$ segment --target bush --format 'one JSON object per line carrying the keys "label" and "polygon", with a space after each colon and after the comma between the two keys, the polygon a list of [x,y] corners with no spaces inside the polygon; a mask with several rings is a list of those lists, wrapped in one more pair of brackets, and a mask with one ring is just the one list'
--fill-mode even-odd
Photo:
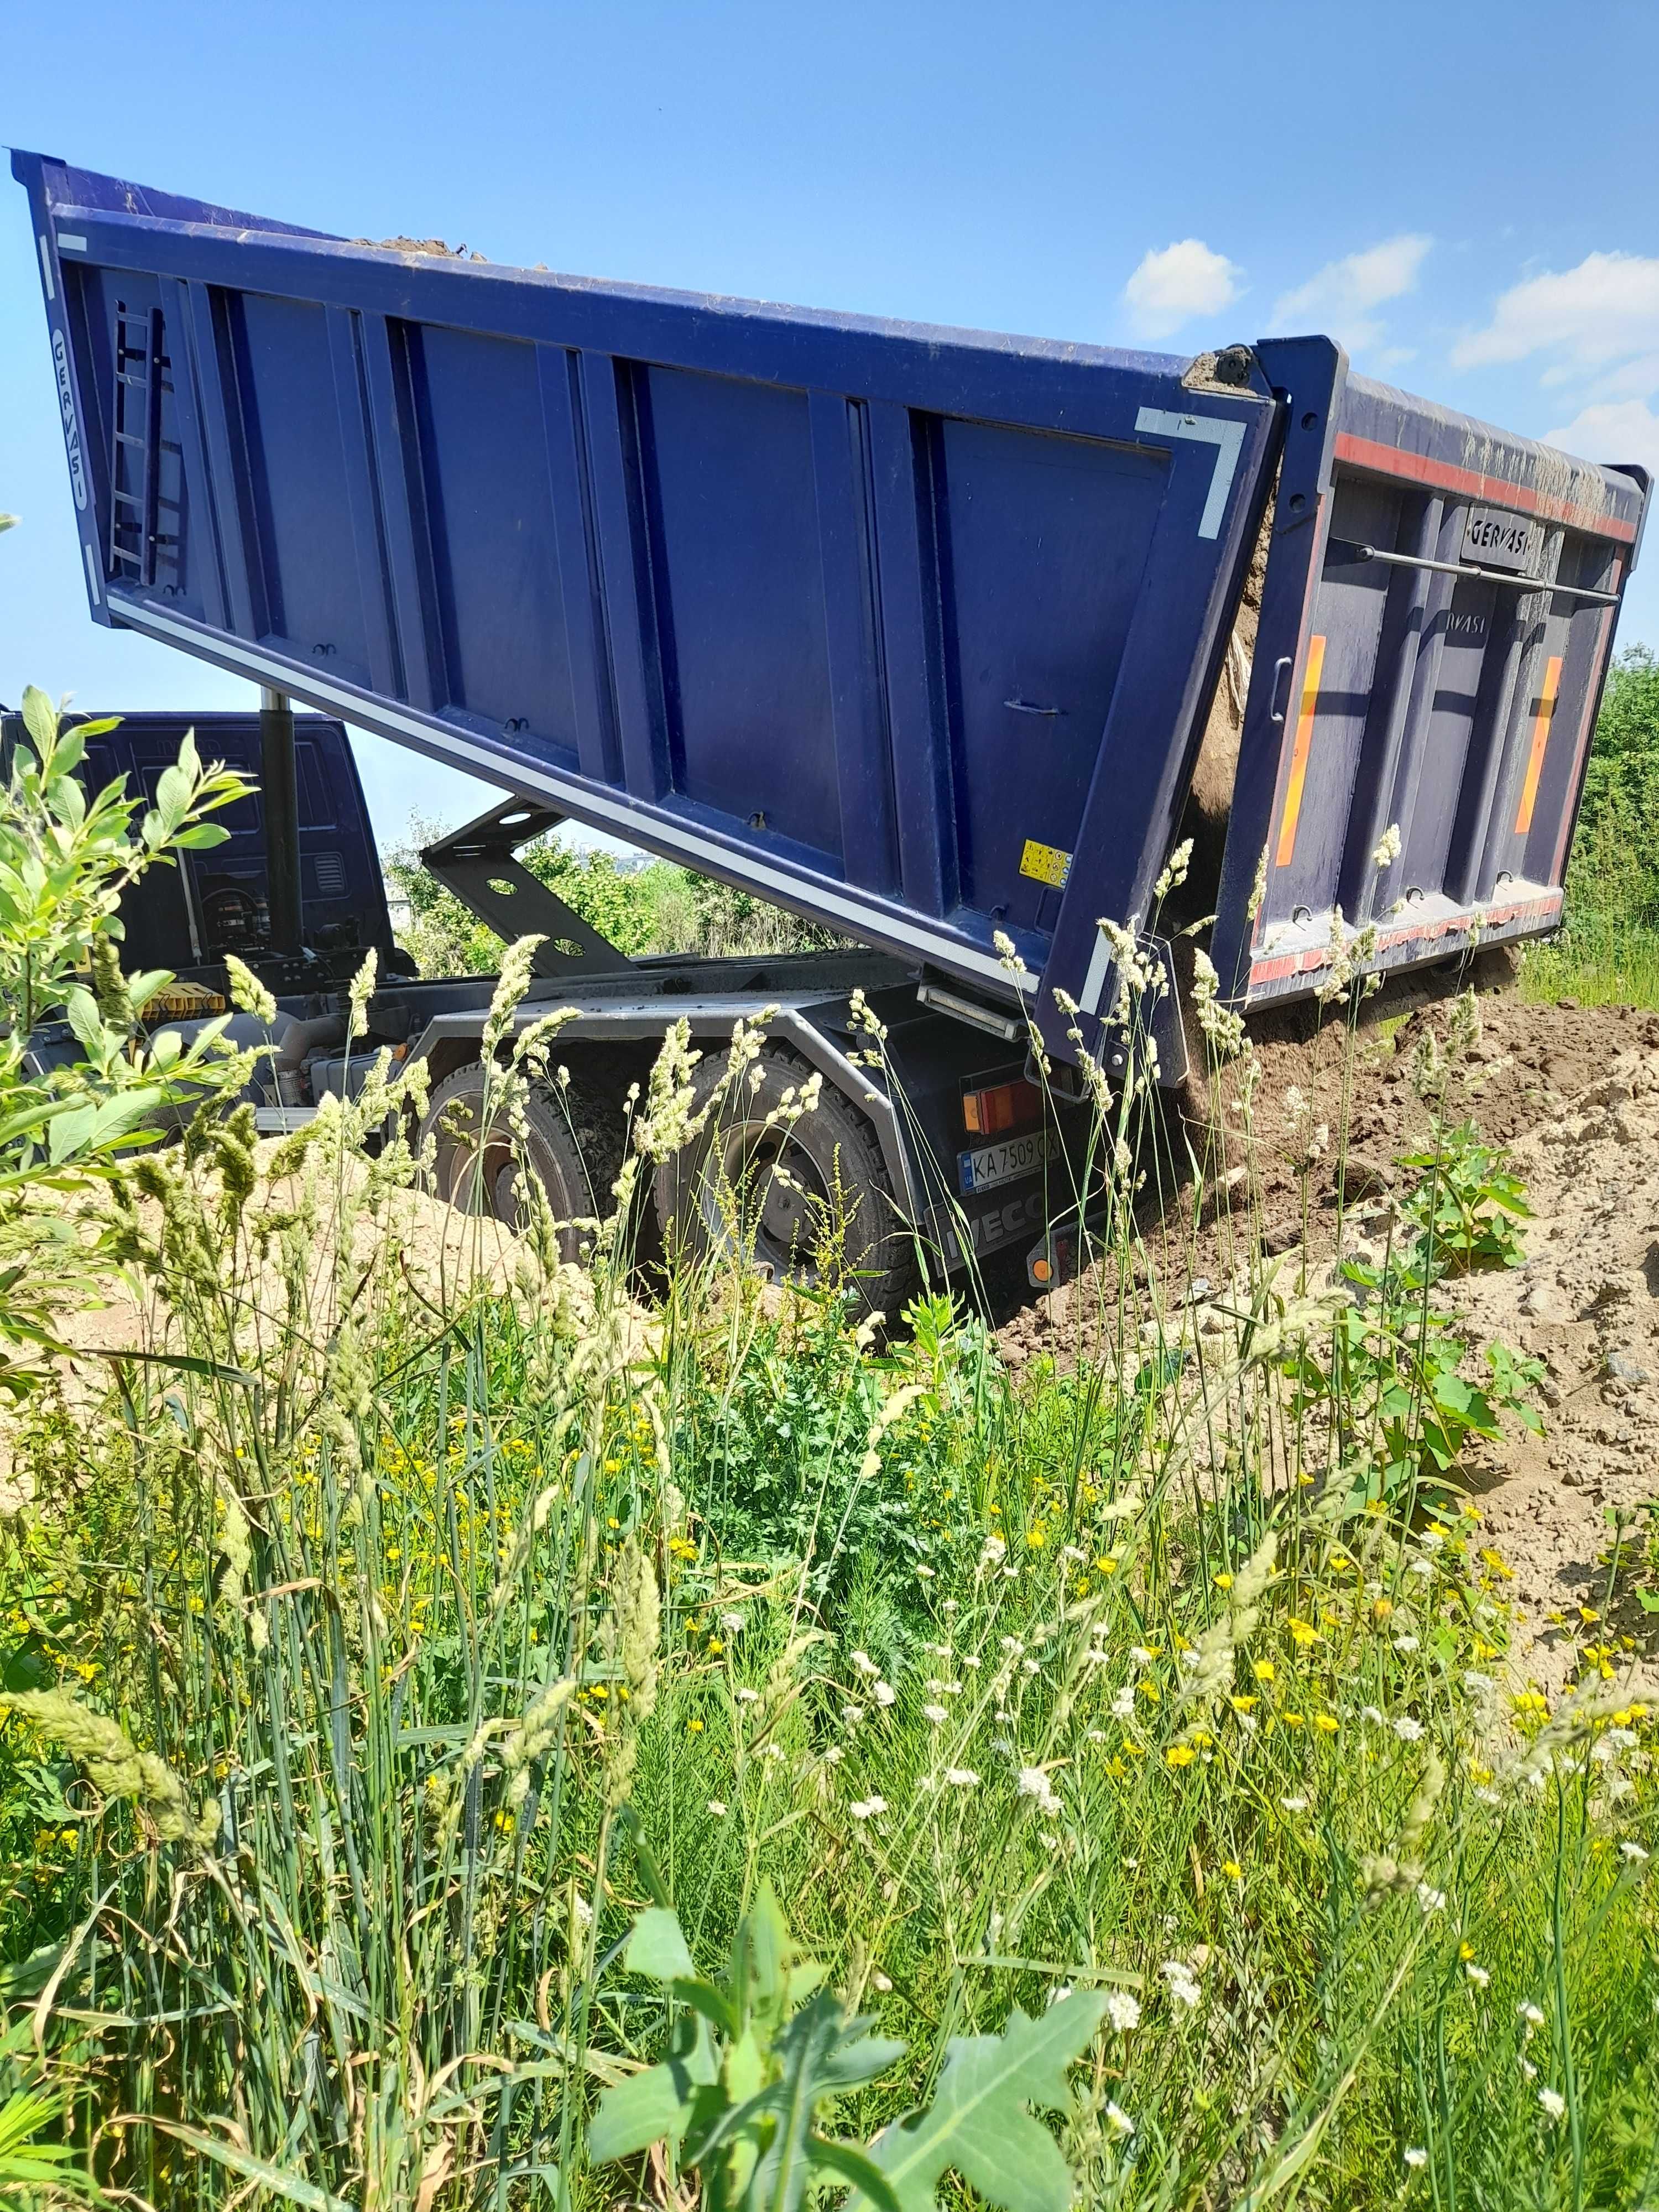
{"label": "bush", "polygon": [[1570,898],[1587,912],[1620,914],[1630,921],[1659,926],[1659,665],[1650,649],[1638,645],[1620,654],[1609,673],[1590,752],[1569,884]]}

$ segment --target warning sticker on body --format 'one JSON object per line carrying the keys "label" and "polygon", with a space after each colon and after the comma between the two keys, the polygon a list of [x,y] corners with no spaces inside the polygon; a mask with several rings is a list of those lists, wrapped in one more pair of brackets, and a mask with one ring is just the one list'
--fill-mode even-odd
{"label": "warning sticker on body", "polygon": [[1073,856],[1070,853],[1028,839],[1024,843],[1018,871],[1023,875],[1056,888],[1062,888],[1066,881]]}

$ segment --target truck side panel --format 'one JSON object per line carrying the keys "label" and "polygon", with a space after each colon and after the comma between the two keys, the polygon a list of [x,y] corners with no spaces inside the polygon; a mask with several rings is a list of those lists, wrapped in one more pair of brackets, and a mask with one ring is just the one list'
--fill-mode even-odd
{"label": "truck side panel", "polygon": [[323,240],[19,154],[39,240],[94,617],[129,624],[996,994],[1018,989],[997,940],[1012,941],[1035,994],[1073,872],[1084,911],[1151,879],[1166,854],[1172,793],[1236,595],[1249,519],[1259,507],[1279,428],[1276,404],[1242,351],[1226,384],[1164,358],[645,290]]}

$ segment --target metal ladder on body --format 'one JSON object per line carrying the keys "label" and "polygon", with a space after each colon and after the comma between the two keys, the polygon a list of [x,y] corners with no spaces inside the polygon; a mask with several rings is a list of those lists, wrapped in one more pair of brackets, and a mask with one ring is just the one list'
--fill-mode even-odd
{"label": "metal ladder on body", "polygon": [[168,365],[161,350],[163,319],[160,307],[133,311],[118,301],[114,336],[114,390],[110,563],[112,580],[125,574],[142,588],[154,585],[158,544],[160,426],[162,368]]}

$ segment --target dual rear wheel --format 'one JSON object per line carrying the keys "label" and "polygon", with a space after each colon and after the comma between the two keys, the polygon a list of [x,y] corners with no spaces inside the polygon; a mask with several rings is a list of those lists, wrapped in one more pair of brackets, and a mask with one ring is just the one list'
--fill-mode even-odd
{"label": "dual rear wheel", "polygon": [[[814,1109],[791,1118],[788,1106],[811,1077],[807,1065],[786,1050],[770,1047],[716,1100],[726,1064],[723,1054],[701,1062],[692,1079],[694,1117],[714,1102],[700,1131],[657,1169],[650,1196],[662,1247],[670,1257],[694,1263],[738,1257],[771,1279],[854,1287],[865,1307],[895,1318],[917,1280],[913,1237],[904,1224],[874,1128],[848,1100],[825,1086]],[[504,1115],[486,1109],[484,1071],[477,1064],[459,1070],[434,1091],[421,1134],[434,1140],[434,1193],[465,1211],[490,1214],[513,1226],[522,1218],[521,1170],[537,1176],[560,1223],[562,1255],[574,1261],[592,1246],[592,1228],[580,1225],[613,1211],[611,1188],[623,1162],[625,1132],[621,1092],[572,1080],[536,1091],[526,1103],[525,1141],[516,1146]]]}

